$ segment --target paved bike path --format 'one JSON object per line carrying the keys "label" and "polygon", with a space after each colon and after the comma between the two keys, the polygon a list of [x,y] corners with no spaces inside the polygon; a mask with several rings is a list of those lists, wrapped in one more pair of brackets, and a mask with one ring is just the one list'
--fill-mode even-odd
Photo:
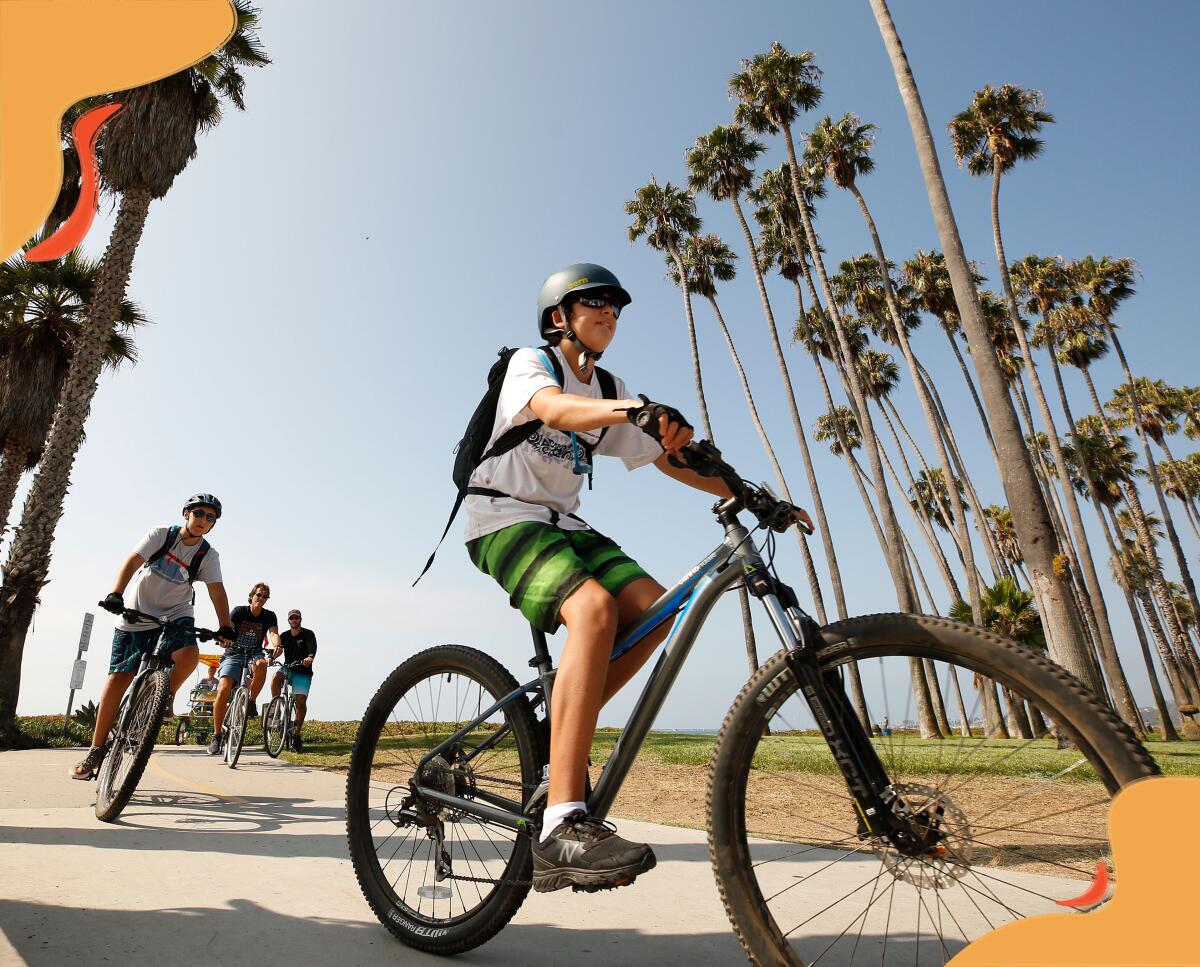
{"label": "paved bike path", "polygon": [[[0,963],[56,967],[69,964],[160,965],[173,962],[230,965],[337,964],[341,967],[449,964],[400,945],[375,920],[360,894],[347,853],[344,831],[344,777],[268,759],[262,752],[245,752],[236,771],[197,747],[158,747],[133,800],[115,825],[99,822],[92,811],[96,784],[70,780],[67,768],[80,757],[77,749],[0,752]],[[553,967],[566,963],[629,967],[745,964],[715,889],[703,832],[627,821],[621,829],[654,845],[660,865],[634,886],[602,894],[532,894],[509,926],[485,946],[455,959],[457,963],[503,967]]]}

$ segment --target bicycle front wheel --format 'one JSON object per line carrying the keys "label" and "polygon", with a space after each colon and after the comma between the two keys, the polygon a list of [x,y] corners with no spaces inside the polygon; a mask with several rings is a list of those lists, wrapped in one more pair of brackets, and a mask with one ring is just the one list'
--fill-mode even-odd
{"label": "bicycle front wheel", "polygon": [[347,829],[350,854],[363,893],[380,922],[404,943],[427,952],[455,955],[486,942],[510,920],[530,890],[532,867],[530,836],[457,810],[412,798],[410,786],[414,781],[452,795],[521,811],[537,786],[541,763],[534,716],[527,699],[521,695],[489,716],[442,753],[420,767],[421,759],[519,687],[510,674],[490,656],[470,648],[448,645],[422,651],[396,669],[375,694],[362,721],[352,753],[347,786]]}
{"label": "bicycle front wheel", "polygon": [[246,733],[249,696],[248,691],[243,687],[239,687],[231,700],[227,720],[227,729],[226,762],[231,769],[236,767],[241,753]]}
{"label": "bicycle front wheel", "polygon": [[783,651],[774,656],[751,678],[726,718],[714,749],[708,794],[711,856],[726,911],[748,956],[756,963],[883,962],[889,951],[909,963],[943,964],[975,938],[1007,922],[1038,913],[1071,911],[1060,903],[1084,895],[1100,864],[1112,866],[1106,819],[1111,799],[1123,786],[1159,771],[1131,731],[1063,668],[1007,639],[948,619],[892,614],[851,619],[823,628],[818,664],[835,688],[847,663],[857,661],[871,720],[885,724],[873,742],[892,782],[886,793],[897,811],[942,833],[937,846],[921,855],[905,854],[869,831],[800,692]]}
{"label": "bicycle front wheel", "polygon": [[110,739],[109,748],[98,776],[95,812],[98,819],[108,822],[115,820],[127,805],[141,778],[158,736],[169,695],[169,672],[164,669],[143,676],[120,713]]}
{"label": "bicycle front wheel", "polygon": [[282,695],[272,699],[262,717],[265,750],[271,758],[277,758],[282,750],[287,736],[288,726],[288,714],[287,705]]}

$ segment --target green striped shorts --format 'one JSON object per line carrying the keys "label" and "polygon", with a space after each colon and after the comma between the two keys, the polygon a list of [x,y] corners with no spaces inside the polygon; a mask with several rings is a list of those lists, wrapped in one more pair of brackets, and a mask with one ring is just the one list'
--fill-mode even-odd
{"label": "green striped shorts", "polygon": [[496,579],[508,594],[511,605],[519,610],[532,625],[547,633],[553,633],[560,626],[559,611],[566,598],[587,579],[594,578],[614,597],[633,582],[649,575],[614,542],[592,530],[566,531],[545,522],[527,521],[514,524],[467,543],[468,554],[477,568]]}

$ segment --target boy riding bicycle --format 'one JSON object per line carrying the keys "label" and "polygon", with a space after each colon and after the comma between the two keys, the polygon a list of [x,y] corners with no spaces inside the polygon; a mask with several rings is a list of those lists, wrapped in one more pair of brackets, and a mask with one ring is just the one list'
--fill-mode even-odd
{"label": "boy riding bicycle", "polygon": [[[198,646],[186,629],[194,626],[194,581],[205,583],[221,627],[217,636],[230,640],[232,633],[227,596],[223,586],[218,552],[205,539],[223,512],[219,499],[203,492],[190,497],[183,507],[184,524],[154,528],[148,532],[122,565],[103,606],[118,616],[114,633],[109,673],[101,694],[91,747],[85,758],[71,769],[72,778],[84,780],[95,778],[104,757],[108,733],[114,721],[122,697],[136,673],[143,656],[153,651],[161,636],[165,637],[162,651],[173,662],[169,702],[173,703],[175,692],[189,679],[198,662]],[[123,594],[136,572],[138,576],[129,608],[176,622],[174,627],[163,629],[153,623],[125,620]]]}
{"label": "boy riding bicycle", "polygon": [[[633,676],[670,630],[666,623],[616,659],[611,657],[616,636],[666,590],[615,544],[576,517],[583,475],[591,473],[590,455],[619,456],[630,470],[652,463],[673,479],[723,499],[733,496],[722,480],[698,475],[678,461],[693,429],[676,409],[629,396],[623,382],[614,378],[616,399],[605,399],[593,364],[613,343],[620,312],[633,300],[612,272],[592,263],[577,263],[551,275],[541,287],[537,311],[539,330],[549,345],[545,350],[520,349],[511,357],[499,395],[489,448],[511,427],[539,419],[542,425],[518,446],[481,462],[472,474],[465,504],[469,517],[465,537],[470,558],[481,571],[494,577],[531,624],[549,634],[564,624],[568,636],[552,690],[549,790],[540,839],[533,844],[534,889],[545,892],[572,886],[609,888],[628,884],[656,863],[651,847],[623,840],[610,825],[588,816],[584,799],[587,762],[600,708]],[[658,416],[642,431],[632,421],[647,414]],[[549,353],[555,354],[562,372],[562,384],[557,377]]]}

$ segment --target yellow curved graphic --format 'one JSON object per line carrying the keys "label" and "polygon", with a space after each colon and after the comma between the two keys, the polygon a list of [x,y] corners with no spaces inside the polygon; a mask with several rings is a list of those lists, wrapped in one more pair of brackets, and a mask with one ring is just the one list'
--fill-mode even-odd
{"label": "yellow curved graphic", "polygon": [[221,46],[234,32],[235,14],[229,0],[0,0],[0,259],[10,255],[39,230],[57,198],[63,174],[59,131],[62,114],[74,103],[86,97],[146,84],[195,64]]}
{"label": "yellow curved graphic", "polygon": [[950,961],[950,967],[1176,967],[1200,964],[1200,934],[1197,930],[1197,898],[1195,875],[1200,866],[1200,841],[1194,822],[1200,815],[1200,779],[1165,777],[1139,781],[1116,796],[1109,815],[1114,864],[1118,874],[1113,899],[1097,910],[1079,915],[1046,915],[1008,924],[974,942]]}

